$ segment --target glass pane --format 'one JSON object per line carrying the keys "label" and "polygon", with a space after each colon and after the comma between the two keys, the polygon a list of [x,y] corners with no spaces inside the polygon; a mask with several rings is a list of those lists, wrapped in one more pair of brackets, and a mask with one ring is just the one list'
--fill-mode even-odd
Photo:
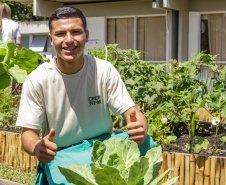
{"label": "glass pane", "polygon": [[137,49],[140,50],[147,52],[146,54],[141,54],[141,59],[147,61],[165,61],[166,59],[166,23],[165,16],[160,16],[156,17],[139,17],[137,20]]}
{"label": "glass pane", "polygon": [[218,55],[217,58],[218,61],[225,61],[226,59],[226,51],[225,53],[226,47],[226,42],[225,44],[226,36],[226,14],[222,13],[218,13],[220,14],[214,14],[202,15],[201,24],[201,48],[202,52],[203,50],[207,51],[207,53],[214,55]]}
{"label": "glass pane", "polygon": [[122,49],[134,49],[134,18],[119,18],[115,19],[108,19],[107,22],[107,42],[108,44],[112,44],[116,43],[120,45],[117,46]]}

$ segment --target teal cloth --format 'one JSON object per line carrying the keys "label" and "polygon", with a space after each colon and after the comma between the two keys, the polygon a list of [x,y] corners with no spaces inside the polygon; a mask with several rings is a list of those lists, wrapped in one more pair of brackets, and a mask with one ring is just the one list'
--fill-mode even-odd
{"label": "teal cloth", "polygon": [[[69,167],[72,163],[76,163],[80,165],[85,164],[87,164],[87,166],[90,170],[91,157],[90,153],[93,145],[93,142],[96,140],[103,141],[112,138],[118,138],[128,140],[129,138],[127,132],[123,132],[119,131],[121,132],[114,132],[116,133],[102,135],[98,137],[93,139],[85,140],[82,142],[78,144],[63,148],[59,148],[55,157],[54,160],[49,163],[38,163],[38,165],[36,169],[36,180],[35,185],[72,185],[72,183],[68,183],[64,176],[61,174],[57,166],[58,165],[64,166],[65,167]],[[157,145],[149,135],[145,140],[143,144],[138,146],[140,150],[141,154],[141,156],[144,156],[148,150],[152,148],[157,146]]]}

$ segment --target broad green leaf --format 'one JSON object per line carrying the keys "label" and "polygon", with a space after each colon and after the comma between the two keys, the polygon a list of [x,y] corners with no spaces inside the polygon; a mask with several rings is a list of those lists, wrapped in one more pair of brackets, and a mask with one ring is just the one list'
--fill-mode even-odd
{"label": "broad green leaf", "polygon": [[105,168],[97,168],[95,172],[95,174],[94,176],[97,184],[102,185],[127,185],[126,181],[123,178],[120,174],[118,170],[116,168],[108,166],[103,167]]}
{"label": "broad green leaf", "polygon": [[42,56],[40,54],[33,51],[29,49],[27,49],[23,47],[22,49],[17,51],[17,55],[16,57],[11,59],[15,64],[16,64],[22,69],[27,71],[27,74],[31,73],[33,70],[37,68],[39,64],[38,60],[42,60]]}
{"label": "broad green leaf", "polygon": [[144,177],[147,172],[149,168],[149,159],[145,157],[141,157],[141,160],[134,163],[130,168],[129,172],[128,185],[135,185],[140,184],[144,181]]}
{"label": "broad green leaf", "polygon": [[171,136],[167,136],[166,139],[170,141],[175,141],[177,138],[177,136],[175,136],[169,135]]}
{"label": "broad green leaf", "polygon": [[13,65],[15,66],[9,69],[9,72],[15,80],[19,83],[23,83],[25,80],[27,76],[27,72],[25,70],[21,69],[20,69],[18,65]]}
{"label": "broad green leaf", "polygon": [[131,78],[129,80],[128,78],[125,82],[126,85],[129,85],[134,86],[136,83],[136,81]]}
{"label": "broad green leaf", "polygon": [[105,145],[106,149],[105,153],[104,151],[103,159],[102,163],[106,165],[108,164],[108,161],[111,154],[115,151],[116,147],[118,147],[118,142],[119,144],[120,140],[119,138],[112,138],[108,140],[106,140],[102,143]]}
{"label": "broad green leaf", "polygon": [[170,169],[166,170],[166,171],[156,178],[150,183],[147,185],[155,185],[163,180],[169,173]]}
{"label": "broad green leaf", "polygon": [[0,75],[0,89],[4,89],[10,85],[11,81],[10,74],[9,76],[6,72],[5,74]]}
{"label": "broad green leaf", "polygon": [[103,142],[97,141],[95,141],[93,145],[93,147],[91,152],[91,156],[92,164],[91,162],[92,171],[95,171],[98,166],[99,168],[102,163],[102,159],[103,161],[104,154],[106,150],[106,147]]}
{"label": "broad green leaf", "polygon": [[149,159],[149,166],[151,166],[155,164],[155,163],[160,161],[162,160],[161,156],[162,150],[161,146],[157,146],[159,147],[155,147],[147,151],[146,155],[144,156]]}
{"label": "broad green leaf", "polygon": [[139,160],[140,152],[138,146],[135,142],[131,141],[120,140],[117,145],[117,146],[114,151],[115,154],[116,152],[121,159],[122,157],[122,159],[125,164],[125,169],[128,170],[133,163]]}
{"label": "broad green leaf", "polygon": [[7,73],[8,69],[7,65],[3,63],[0,63],[0,75]]}
{"label": "broad green leaf", "polygon": [[221,111],[221,115],[222,117],[226,117],[226,106],[225,104]]}
{"label": "broad green leaf", "polygon": [[73,183],[77,185],[97,185],[97,183],[96,183],[93,175],[89,169],[88,170],[87,165],[85,165],[79,166],[78,164],[74,163],[69,168],[61,167],[63,166],[58,166],[59,169],[62,174],[64,175],[68,182]]}
{"label": "broad green leaf", "polygon": [[174,185],[178,180],[179,176],[177,177],[175,177],[169,180],[162,185]]}
{"label": "broad green leaf", "polygon": [[226,142],[226,136],[223,136],[219,139],[223,142]]}
{"label": "broad green leaf", "polygon": [[201,149],[202,151],[202,146],[200,144],[196,144],[194,148],[194,150],[196,153],[200,153]]}
{"label": "broad green leaf", "polygon": [[161,146],[157,146],[159,147],[155,147],[147,151],[146,155],[144,156],[147,158],[149,158],[149,167],[148,171],[145,176],[144,179],[144,183],[145,185],[150,183],[152,180],[158,176],[160,168],[161,168],[162,162],[161,163],[162,159],[161,155],[162,151],[162,150]]}
{"label": "broad green leaf", "polygon": [[0,111],[0,122],[3,122],[4,114],[3,115]]}
{"label": "broad green leaf", "polygon": [[115,168],[118,169],[122,177],[127,180],[128,178],[128,171],[126,169],[126,165],[122,158],[118,156],[118,154],[117,153],[113,153],[113,154],[109,156],[109,159],[107,165]]}

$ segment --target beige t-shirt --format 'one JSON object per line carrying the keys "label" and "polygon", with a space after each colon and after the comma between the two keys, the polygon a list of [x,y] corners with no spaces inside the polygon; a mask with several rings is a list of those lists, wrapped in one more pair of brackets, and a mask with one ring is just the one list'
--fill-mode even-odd
{"label": "beige t-shirt", "polygon": [[15,44],[15,38],[17,37],[21,37],[21,33],[20,32],[18,23],[10,19],[8,19],[4,18],[2,21],[2,31],[0,35],[0,40],[5,41],[14,42]]}
{"label": "beige t-shirt", "polygon": [[42,129],[43,136],[48,135],[50,128],[55,128],[56,134],[53,141],[60,147],[67,146],[78,143],[85,139],[92,138],[112,131],[112,120],[110,115],[109,108],[117,115],[121,114],[131,107],[135,105],[130,96],[117,70],[112,65],[110,62],[84,55],[84,66],[79,72],[71,75],[61,73],[55,64],[53,60],[49,63],[45,63],[40,66],[30,74],[28,76],[23,86],[20,107],[16,124],[18,126],[36,129]]}

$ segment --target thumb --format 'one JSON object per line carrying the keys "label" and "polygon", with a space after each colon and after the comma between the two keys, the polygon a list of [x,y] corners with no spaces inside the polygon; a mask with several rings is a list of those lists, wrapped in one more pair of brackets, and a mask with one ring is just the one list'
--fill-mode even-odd
{"label": "thumb", "polygon": [[136,122],[136,110],[134,109],[132,109],[130,113],[130,121],[132,122]]}
{"label": "thumb", "polygon": [[56,129],[52,128],[49,133],[47,139],[52,142],[55,135],[55,130]]}

